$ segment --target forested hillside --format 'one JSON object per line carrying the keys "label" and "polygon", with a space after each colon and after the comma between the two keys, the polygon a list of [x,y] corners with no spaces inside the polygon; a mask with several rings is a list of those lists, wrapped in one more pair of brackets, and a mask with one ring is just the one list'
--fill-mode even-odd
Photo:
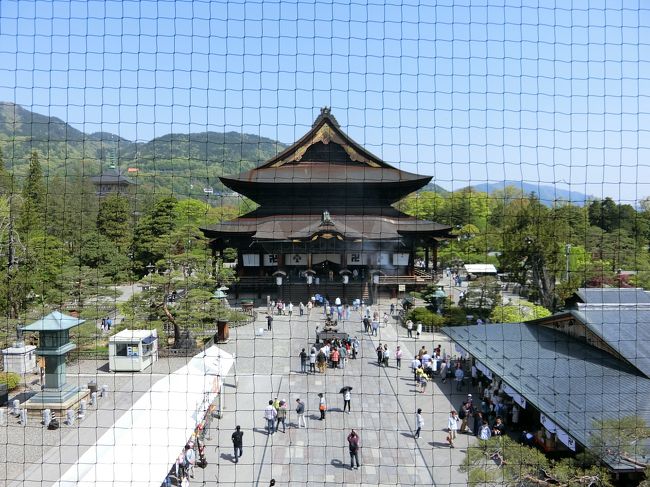
{"label": "forested hillside", "polygon": [[38,151],[45,176],[75,175],[81,177],[97,176],[102,169],[116,163],[122,170],[137,168],[137,182],[143,192],[172,193],[178,196],[199,196],[204,194],[203,189],[211,186],[216,193],[222,189],[218,180],[219,176],[249,170],[284,149],[284,145],[270,139],[248,134],[207,132],[191,134],[170,134],[142,143],[136,143],[109,133],[86,134],[72,127],[60,119],[34,113],[12,103],[0,102],[0,148],[3,152],[7,169],[20,181],[26,175],[32,151]]}

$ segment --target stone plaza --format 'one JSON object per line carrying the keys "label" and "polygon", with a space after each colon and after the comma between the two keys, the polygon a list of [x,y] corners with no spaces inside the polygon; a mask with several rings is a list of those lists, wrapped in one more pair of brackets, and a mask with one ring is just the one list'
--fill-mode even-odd
{"label": "stone plaza", "polygon": [[[321,327],[324,319],[322,308],[316,308],[300,317],[296,307],[293,316],[274,316],[272,332],[266,331],[266,308],[258,309],[258,322],[231,330],[230,341],[220,347],[236,356],[236,366],[224,381],[222,418],[213,420],[206,442],[207,468],[196,468],[190,485],[268,485],[272,478],[280,485],[442,485],[466,485],[466,475],[459,471],[468,444],[475,437],[459,435],[455,449],[449,448],[446,439],[447,418],[452,407],[457,408],[470,390],[456,392],[454,384],[437,379],[429,384],[425,393],[418,393],[409,365],[414,353],[423,345],[429,350],[439,343],[448,354],[455,355],[443,337],[425,333],[420,339],[406,338],[406,331],[393,319],[374,337],[364,334],[360,313],[356,312],[342,325],[343,330],[361,341],[361,352],[356,360],[349,359],[344,369],[327,369],[324,374],[304,374],[300,372],[299,352],[313,345],[317,326]],[[11,416],[6,433],[2,476],[10,487],[44,487],[52,484],[156,381],[185,364],[187,359],[174,358],[161,361],[141,374],[109,373],[102,361],[84,361],[69,369],[69,380],[82,384],[92,380],[108,386],[109,394],[78,423],[49,432],[35,420],[23,427]],[[274,398],[287,401],[289,406],[286,431],[267,436],[263,408]],[[351,470],[346,436],[354,428],[361,437],[360,470]],[[237,424],[244,430],[243,455],[238,464],[234,463],[231,435]],[[390,367],[378,367],[375,350],[380,341],[391,349]],[[305,402],[308,428],[299,430],[294,409],[297,397]],[[342,413],[343,399],[339,391],[344,386],[352,387],[351,414]],[[419,440],[414,439],[415,411],[422,408],[425,425]],[[319,421],[318,393],[324,393],[328,406],[325,421]],[[396,368],[394,357],[397,344],[404,350],[401,369]],[[383,313],[391,303],[387,300],[379,307],[372,308]]]}

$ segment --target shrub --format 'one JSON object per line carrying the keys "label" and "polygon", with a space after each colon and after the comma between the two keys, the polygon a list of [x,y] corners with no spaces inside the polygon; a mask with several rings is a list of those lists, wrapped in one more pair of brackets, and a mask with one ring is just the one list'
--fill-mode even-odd
{"label": "shrub", "polygon": [[424,331],[432,331],[432,328],[438,328],[444,325],[445,321],[444,317],[441,316],[427,308],[421,307],[414,307],[407,315],[407,320],[411,319],[416,326],[418,322],[422,322]]}
{"label": "shrub", "polygon": [[21,377],[19,374],[11,372],[2,372],[0,375],[0,383],[6,384],[9,391],[11,391],[19,386],[21,382]]}

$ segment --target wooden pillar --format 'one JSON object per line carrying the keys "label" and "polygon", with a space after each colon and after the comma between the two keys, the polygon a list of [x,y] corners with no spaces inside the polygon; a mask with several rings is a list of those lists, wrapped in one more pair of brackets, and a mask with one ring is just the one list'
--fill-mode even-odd
{"label": "wooden pillar", "polygon": [[436,241],[434,241],[431,249],[432,251],[432,260],[433,264],[432,269],[434,272],[438,272],[437,265],[437,257],[438,245]]}
{"label": "wooden pillar", "polygon": [[425,270],[428,271],[429,269],[429,245],[427,244],[425,244]]}

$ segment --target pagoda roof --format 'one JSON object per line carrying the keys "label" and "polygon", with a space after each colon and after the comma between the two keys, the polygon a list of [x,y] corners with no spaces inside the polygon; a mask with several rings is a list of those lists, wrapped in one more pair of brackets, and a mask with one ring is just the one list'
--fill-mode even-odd
{"label": "pagoda roof", "polygon": [[232,221],[200,228],[207,237],[231,236],[235,235],[249,236],[254,240],[299,241],[309,241],[318,238],[337,238],[347,240],[398,240],[401,236],[418,234],[446,238],[452,227],[428,221],[419,220],[405,215],[401,218],[388,217],[379,215],[331,215],[329,220],[324,220],[322,214],[301,215],[289,214],[287,215],[274,215],[258,218],[248,218],[244,216]]}
{"label": "pagoda roof", "polygon": [[101,172],[101,174],[97,176],[91,177],[91,181],[95,184],[116,184],[131,185],[135,183],[128,177],[118,169],[114,167],[111,167]]}
{"label": "pagoda roof", "polygon": [[25,331],[61,331],[76,327],[85,322],[85,320],[66,315],[57,311],[53,311],[53,312],[29,325],[22,328]]}
{"label": "pagoda roof", "polygon": [[260,193],[252,188],[256,186],[269,184],[278,185],[286,184],[299,185],[362,184],[378,184],[384,186],[393,186],[397,199],[428,184],[432,177],[415,174],[395,168],[367,150],[343,132],[328,107],[324,107],[315,121],[310,131],[289,147],[259,167],[236,175],[220,177],[221,182],[231,189],[254,199]]}
{"label": "pagoda roof", "polygon": [[340,125],[332,114],[330,107],[322,107],[319,115],[312,125],[312,129],[292,145],[257,169],[277,168],[287,164],[293,164],[300,162],[308,148],[317,142],[321,142],[326,145],[333,142],[341,146],[354,162],[358,162],[369,167],[395,169],[356,142],[340,129]]}

